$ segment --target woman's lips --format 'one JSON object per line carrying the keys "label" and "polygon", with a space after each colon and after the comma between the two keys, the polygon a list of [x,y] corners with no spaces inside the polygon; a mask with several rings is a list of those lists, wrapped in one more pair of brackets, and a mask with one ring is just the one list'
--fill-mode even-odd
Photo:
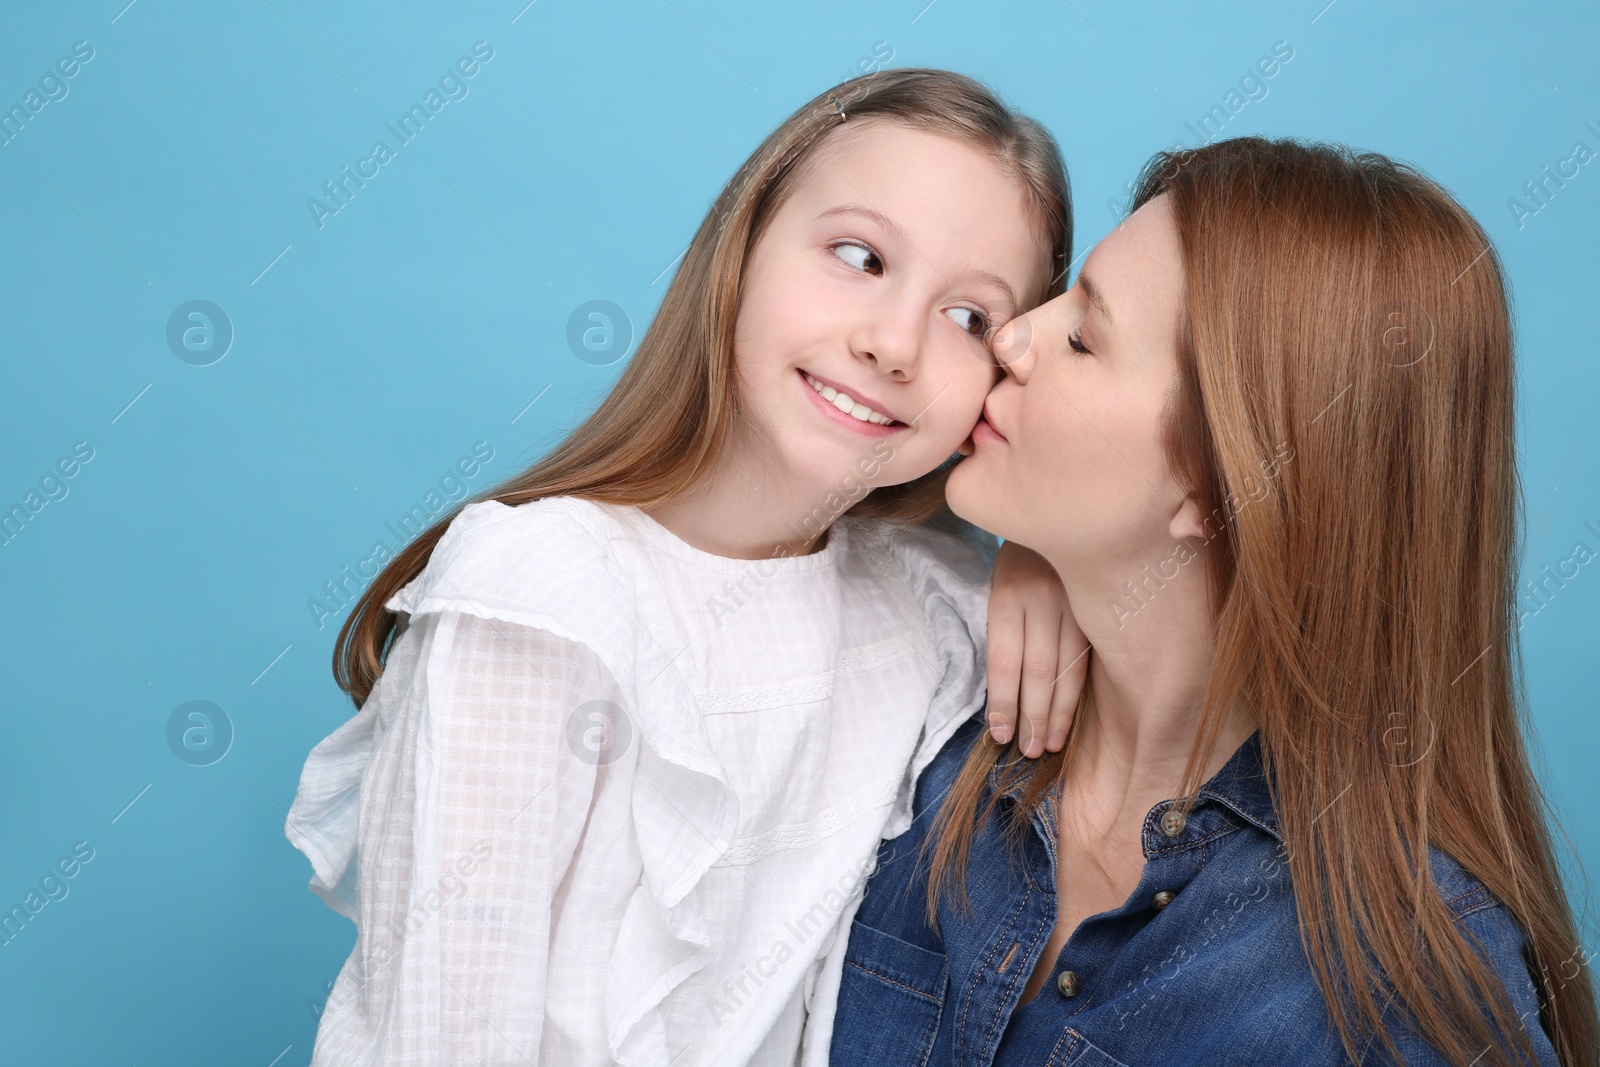
{"label": "woman's lips", "polygon": [[1006,438],[999,434],[989,423],[981,419],[975,426],[971,436],[975,444],[980,441],[1004,443],[1008,443]]}
{"label": "woman's lips", "polygon": [[988,419],[987,406],[985,406],[978,421],[974,427],[971,436],[975,444],[980,440],[993,442],[1008,443],[1008,439],[998,431]]}

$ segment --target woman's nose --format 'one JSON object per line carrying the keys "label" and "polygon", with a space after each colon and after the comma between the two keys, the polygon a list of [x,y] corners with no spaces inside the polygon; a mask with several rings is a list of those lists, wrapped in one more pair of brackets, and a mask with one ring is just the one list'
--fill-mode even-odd
{"label": "woman's nose", "polygon": [[1020,384],[1025,384],[1033,364],[1033,322],[1030,315],[1022,315],[997,329],[991,337],[991,349],[999,365]]}

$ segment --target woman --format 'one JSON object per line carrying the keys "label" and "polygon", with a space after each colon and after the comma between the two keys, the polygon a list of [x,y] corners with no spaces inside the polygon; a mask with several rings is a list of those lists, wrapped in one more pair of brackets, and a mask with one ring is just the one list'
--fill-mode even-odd
{"label": "woman", "polygon": [[1513,602],[1517,517],[1511,329],[1500,266],[1481,229],[1441,188],[1405,165],[1335,147],[1242,138],[1153,159],[1140,178],[1131,217],[1091,253],[1074,288],[997,332],[994,348],[1008,367],[947,490],[958,515],[1039,551],[1055,567],[1095,654],[1065,748],[1038,761],[1019,759],[967,722],[918,782],[911,830],[884,844],[851,930],[831,1038],[833,1064],[1095,1064],[1596,1063],[1595,996],[1521,740]]}

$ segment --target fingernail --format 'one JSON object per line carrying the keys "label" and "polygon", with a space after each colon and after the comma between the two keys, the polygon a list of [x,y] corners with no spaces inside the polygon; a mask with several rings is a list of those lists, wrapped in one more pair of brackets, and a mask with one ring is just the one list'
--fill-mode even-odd
{"label": "fingernail", "polygon": [[996,743],[1003,744],[1009,741],[1011,734],[1011,728],[1007,725],[995,725],[991,731],[992,735]]}
{"label": "fingernail", "polygon": [[1049,739],[1048,746],[1051,750],[1057,750],[1064,742],[1064,735],[1058,734],[1052,734]]}
{"label": "fingernail", "polygon": [[1029,743],[1025,754],[1030,758],[1037,758],[1042,752],[1042,745],[1036,738]]}

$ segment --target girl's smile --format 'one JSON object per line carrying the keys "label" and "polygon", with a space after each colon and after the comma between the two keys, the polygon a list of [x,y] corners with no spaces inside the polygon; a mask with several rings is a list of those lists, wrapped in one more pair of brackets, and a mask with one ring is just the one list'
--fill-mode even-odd
{"label": "girl's smile", "polygon": [[825,418],[864,436],[876,438],[893,436],[898,431],[908,428],[908,423],[897,419],[890,415],[886,406],[828,379],[812,375],[802,368],[798,372],[803,387]]}

